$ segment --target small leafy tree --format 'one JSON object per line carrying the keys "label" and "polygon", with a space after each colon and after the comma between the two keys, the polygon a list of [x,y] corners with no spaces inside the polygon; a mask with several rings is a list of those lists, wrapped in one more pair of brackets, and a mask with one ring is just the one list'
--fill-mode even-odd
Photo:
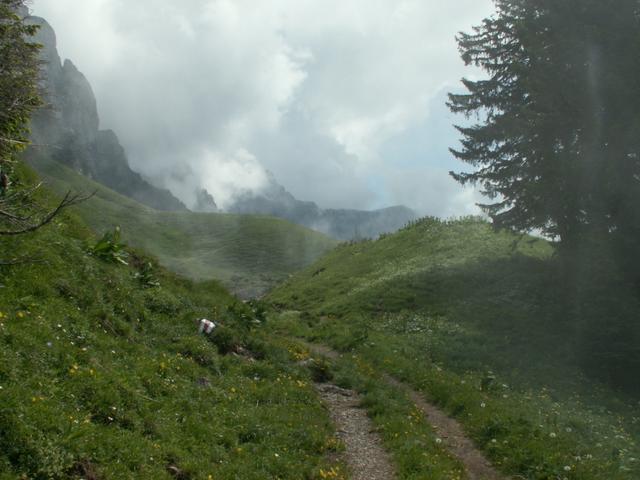
{"label": "small leafy tree", "polygon": [[[38,59],[39,45],[28,41],[37,31],[37,27],[32,25],[26,25],[17,12],[20,6],[24,6],[24,0],[0,0],[0,158],[3,164],[18,151],[28,145],[28,124],[32,111],[41,105],[41,101],[38,90],[39,63]],[[3,165],[3,183],[2,187],[6,188],[7,176],[6,166]]]}
{"label": "small leafy tree", "polygon": [[40,185],[25,188],[16,181],[15,168],[17,161],[17,155],[29,145],[29,123],[32,112],[41,105],[38,83],[40,64],[38,54],[41,46],[29,40],[38,31],[36,26],[26,24],[17,11],[25,7],[25,0],[0,0],[0,236],[15,235],[31,232],[51,222],[62,210],[87,198],[78,194],[67,193],[54,209],[43,207],[36,199]]}

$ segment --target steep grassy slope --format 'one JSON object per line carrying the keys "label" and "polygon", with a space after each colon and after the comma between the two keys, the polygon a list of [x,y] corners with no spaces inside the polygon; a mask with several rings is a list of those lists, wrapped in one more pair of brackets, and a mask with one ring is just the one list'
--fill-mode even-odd
{"label": "steep grassy slope", "polygon": [[426,218],[396,234],[378,240],[342,245],[273,291],[267,298],[280,312],[277,330],[294,333],[313,341],[325,342],[343,351],[349,351],[366,361],[374,371],[386,371],[409,383],[459,419],[476,442],[504,472],[528,479],[640,479],[640,464],[638,399],[627,398],[584,376],[577,364],[581,331],[561,316],[564,305],[551,246],[543,240],[494,232],[487,223],[474,219],[446,222]]}
{"label": "steep grassy slope", "polygon": [[[291,352],[275,346],[262,333],[260,310],[236,301],[216,282],[194,284],[156,266],[150,273],[147,259],[135,253],[128,257],[129,266],[103,261],[89,254],[87,249],[95,240],[89,231],[73,214],[66,214],[35,234],[0,240],[0,372],[0,479],[256,479],[319,479],[320,469],[331,469],[325,462],[327,452],[337,447],[327,416],[315,395],[307,372],[296,366]],[[193,320],[205,316],[221,323],[210,339],[198,334]]]}
{"label": "steep grassy slope", "polygon": [[269,217],[181,212],[160,212],[144,206],[82,176],[68,168],[45,158],[39,158],[35,151],[29,159],[51,187],[59,192],[71,189],[77,191],[96,191],[95,197],[78,207],[79,214],[89,225],[99,232],[110,230],[116,225],[120,225],[125,241],[156,256],[164,266],[180,274],[196,280],[209,279],[218,279],[235,292],[245,297],[258,295],[284,279],[291,273],[306,266],[334,246],[336,242],[321,234],[285,221]]}

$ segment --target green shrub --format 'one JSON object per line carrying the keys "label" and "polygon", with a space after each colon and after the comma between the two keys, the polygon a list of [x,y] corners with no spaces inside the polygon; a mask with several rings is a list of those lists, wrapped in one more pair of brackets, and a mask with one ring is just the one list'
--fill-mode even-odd
{"label": "green shrub", "polygon": [[330,382],[333,378],[333,374],[331,370],[331,366],[329,364],[326,360],[322,359],[311,358],[307,364],[307,367],[310,371],[312,380],[317,383],[323,383]]}
{"label": "green shrub", "polygon": [[213,344],[218,348],[218,352],[223,355],[226,355],[237,350],[243,344],[240,335],[233,329],[222,325],[218,325],[208,337]]}
{"label": "green shrub", "polygon": [[127,265],[127,260],[128,254],[125,250],[125,245],[120,242],[121,236],[120,228],[116,227],[113,232],[106,232],[100,240],[88,249],[90,254],[105,261]]}
{"label": "green shrub", "polygon": [[172,315],[177,314],[181,308],[181,302],[176,296],[163,289],[156,289],[145,292],[144,297],[144,304],[151,312],[156,313]]}
{"label": "green shrub", "polygon": [[159,287],[160,283],[156,277],[155,277],[153,264],[150,262],[144,262],[141,266],[135,274],[134,273],[134,277],[138,280],[143,287],[151,288],[152,287]]}
{"label": "green shrub", "polygon": [[201,338],[191,337],[184,337],[175,342],[172,348],[172,350],[196,362],[200,366],[215,370],[219,369],[219,359],[217,354],[210,344],[210,343]]}

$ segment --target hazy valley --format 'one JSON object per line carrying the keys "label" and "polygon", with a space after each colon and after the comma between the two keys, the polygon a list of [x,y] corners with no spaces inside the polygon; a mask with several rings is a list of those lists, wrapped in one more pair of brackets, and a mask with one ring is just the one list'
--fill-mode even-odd
{"label": "hazy valley", "polygon": [[[640,476],[640,298],[637,201],[640,195],[636,113],[620,92],[636,93],[634,53],[614,39],[640,39],[637,2],[624,2],[615,13],[596,1],[535,4],[510,0],[491,2],[491,15],[471,33],[457,36],[461,58],[490,77],[463,80],[468,93],[451,93],[447,105],[453,111],[478,121],[457,127],[463,141],[448,154],[472,165],[466,173],[453,173],[456,181],[484,187],[483,215],[425,216],[410,204],[376,208],[336,207],[330,197],[343,198],[342,175],[354,200],[360,187],[342,160],[356,160],[364,183],[380,194],[373,206],[413,196],[380,192],[396,171],[385,162],[381,127],[412,115],[392,109],[363,108],[364,117],[339,123],[371,83],[375,97],[382,97],[388,72],[395,69],[393,81],[411,91],[418,63],[402,74],[401,50],[391,49],[392,33],[399,36],[423,7],[404,1],[400,9],[346,2],[353,8],[331,18],[317,15],[320,47],[300,27],[312,21],[288,3],[288,15],[278,15],[273,43],[241,37],[271,28],[273,2],[255,24],[242,6],[212,1],[202,12],[167,4],[152,14],[170,17],[195,51],[212,25],[236,39],[235,50],[222,42],[223,58],[237,56],[243,75],[250,62],[239,53],[245,44],[267,56],[274,47],[277,67],[259,80],[267,85],[280,70],[298,92],[275,105],[284,126],[288,109],[309,118],[326,107],[318,93],[326,87],[343,103],[330,117],[335,138],[356,138],[341,157],[333,139],[320,178],[298,158],[288,159],[292,171],[308,173],[308,190],[261,165],[255,189],[247,187],[256,172],[252,154],[238,164],[222,163],[217,184],[206,169],[179,176],[199,163],[178,164],[172,174],[149,175],[123,146],[132,132],[101,129],[100,100],[79,65],[59,57],[63,47],[46,19],[32,15],[22,0],[0,0],[0,70],[0,480],[126,479],[233,480],[401,480],[637,480]],[[322,48],[335,40],[343,60],[357,57],[356,68],[369,67],[360,55],[372,43],[390,64],[350,89],[347,74],[338,82],[326,72]],[[217,99],[225,114],[265,99],[241,93],[249,76],[235,77],[220,68],[219,77],[207,80],[207,95],[228,80],[233,87]],[[130,33],[139,10],[131,6],[129,23],[114,14],[119,27],[103,40],[115,50]],[[307,136],[296,127],[311,157],[325,132]],[[81,11],[117,13],[117,7],[88,1]],[[237,131],[212,128],[211,137],[233,143]],[[418,189],[434,201],[450,193],[425,186]],[[272,121],[258,124],[261,136],[276,130]],[[152,59],[166,55],[159,46],[144,52]],[[372,176],[363,174],[368,160],[375,167]],[[391,55],[377,43],[380,30]],[[234,22],[237,7],[248,23]],[[86,17],[93,27],[100,27],[97,16]],[[188,60],[166,57],[172,66]],[[314,182],[328,190],[318,197]],[[120,65],[105,55],[105,66]],[[327,174],[338,163],[338,177]]]}

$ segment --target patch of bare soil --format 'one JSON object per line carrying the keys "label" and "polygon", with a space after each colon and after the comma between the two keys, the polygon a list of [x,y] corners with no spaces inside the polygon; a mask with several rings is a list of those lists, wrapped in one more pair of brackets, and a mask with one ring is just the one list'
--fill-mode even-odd
{"label": "patch of bare soil", "polygon": [[380,438],[366,413],[360,406],[360,399],[356,392],[343,389],[331,384],[316,384],[316,390],[326,406],[335,425],[338,436],[345,446],[344,459],[350,469],[353,480],[388,480],[396,478],[390,456],[384,449]]}

